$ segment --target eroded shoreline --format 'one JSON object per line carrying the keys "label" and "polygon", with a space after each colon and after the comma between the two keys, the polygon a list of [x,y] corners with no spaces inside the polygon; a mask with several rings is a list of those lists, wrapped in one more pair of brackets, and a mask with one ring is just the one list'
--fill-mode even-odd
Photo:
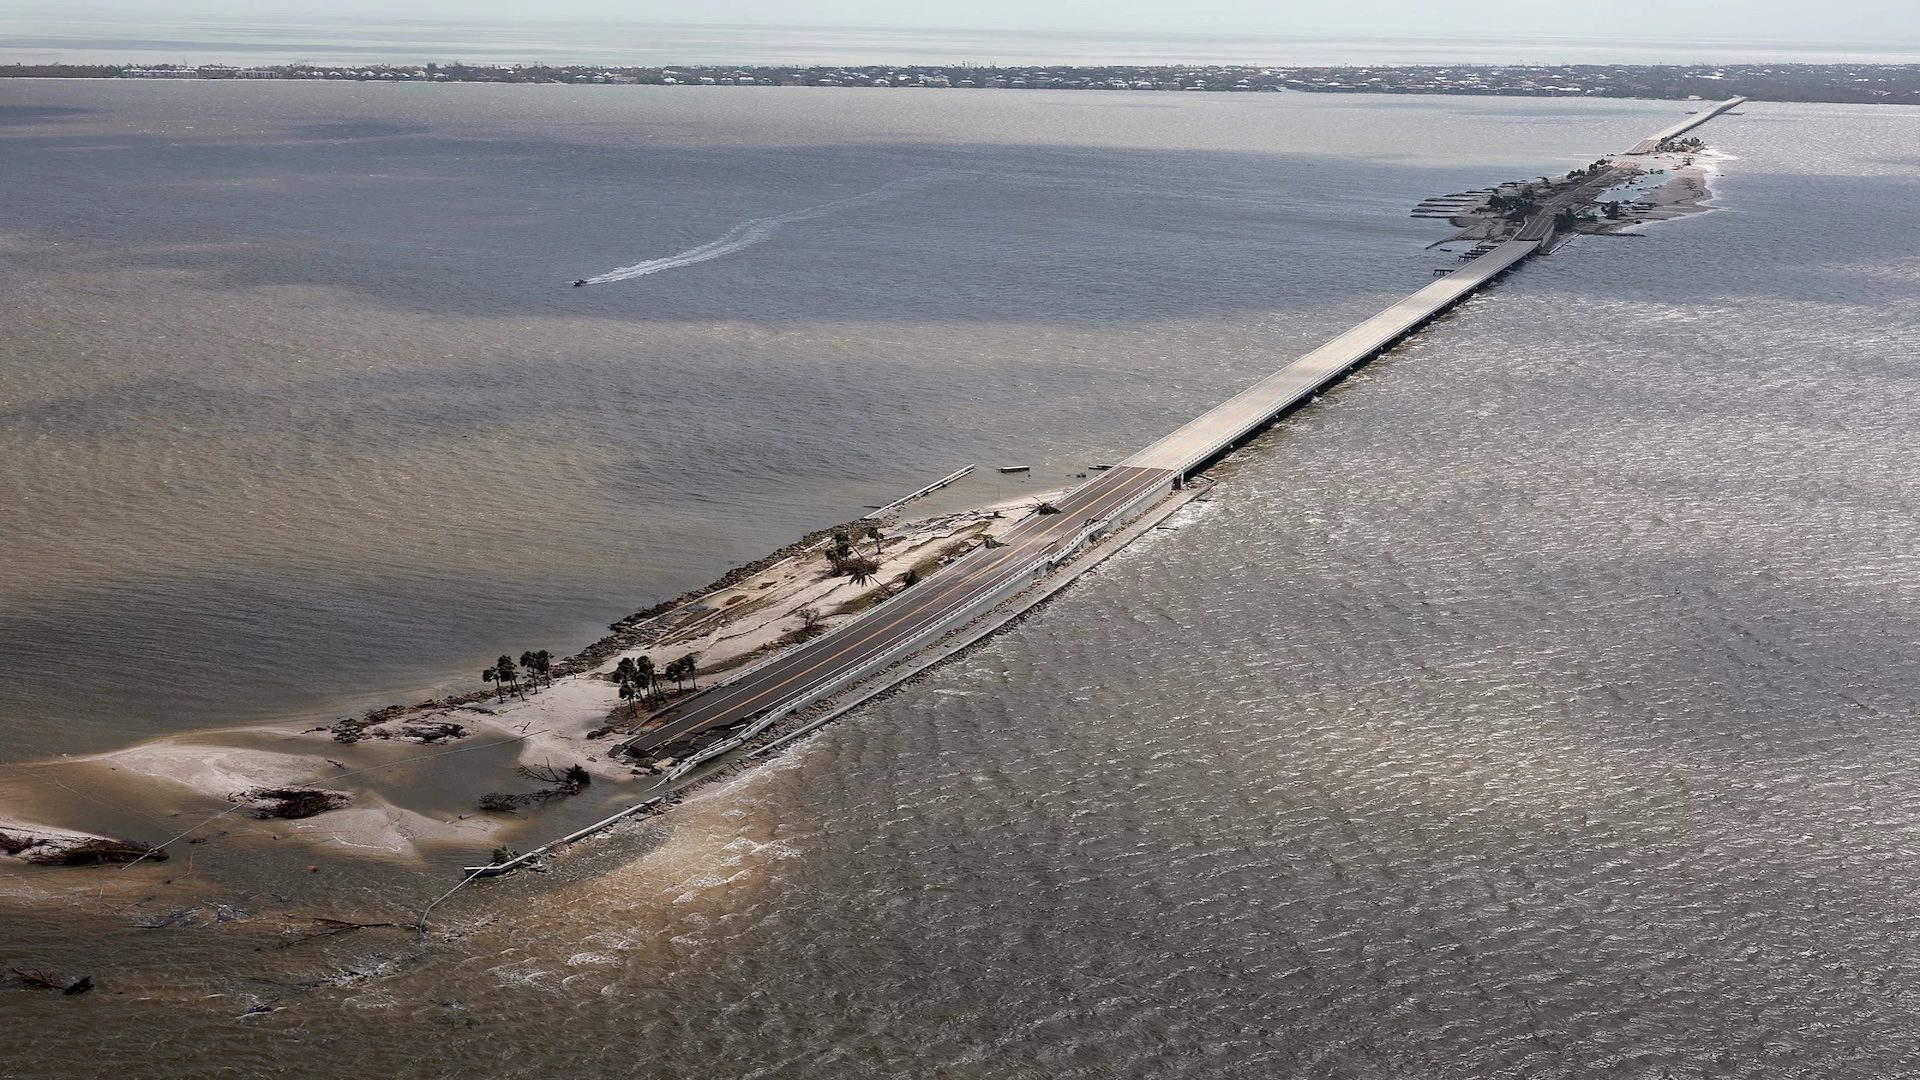
{"label": "eroded shoreline", "polygon": [[[889,596],[937,574],[947,563],[1032,515],[1052,492],[978,508],[911,519],[864,519],[811,532],[696,589],[612,623],[607,634],[551,666],[544,679],[526,678],[510,689],[482,689],[368,710],[319,727],[293,720],[163,736],[105,753],[0,765],[0,859],[54,865],[135,860],[164,858],[164,846],[187,835],[154,835],[154,816],[218,823],[222,834],[262,830],[339,854],[423,862],[428,855],[471,853],[536,827],[552,831],[555,820],[592,819],[611,802],[634,798],[673,762],[634,762],[611,753],[621,740],[646,727],[649,716],[697,687],[774,656],[859,615]],[[612,669],[621,661],[644,657],[661,673],[644,699],[624,699]],[[561,793],[551,782],[568,768],[582,769],[591,780]],[[667,664],[694,656],[693,671],[669,680]],[[111,805],[140,808],[145,814],[92,812]],[[506,796],[492,812],[481,807],[492,796]]]}
{"label": "eroded shoreline", "polygon": [[[274,723],[157,738],[108,753],[0,767],[0,856],[54,862],[94,845],[133,836],[122,816],[89,813],[75,801],[41,812],[47,782],[104,807],[109,802],[170,811],[174,818],[206,812],[206,821],[168,837],[142,830],[131,852],[155,852],[214,820],[271,822],[274,839],[284,836],[340,852],[419,861],[434,850],[467,851],[526,832],[520,808],[538,809],[548,836],[569,820],[580,824],[656,782],[676,764],[674,753],[635,763],[612,752],[624,737],[646,729],[649,716],[707,681],[781,653],[861,614],[1037,512],[1046,503],[1000,505],[884,525],[874,531],[867,519],[812,532],[713,581],[615,622],[606,635],[552,666],[544,677],[373,710],[319,728]],[[1586,190],[1624,172],[1632,178],[1604,189],[1633,188],[1635,213],[1569,231],[1607,233],[1708,209],[1710,169],[1692,161],[1698,146],[1652,169],[1605,160],[1540,189],[1545,195]],[[1456,239],[1491,240],[1500,234],[1492,214],[1502,204],[1489,197],[1486,207],[1455,215]],[[673,664],[678,674],[638,689],[613,677],[615,664],[645,658],[657,672]],[[1673,172],[1654,186],[1645,179]]]}

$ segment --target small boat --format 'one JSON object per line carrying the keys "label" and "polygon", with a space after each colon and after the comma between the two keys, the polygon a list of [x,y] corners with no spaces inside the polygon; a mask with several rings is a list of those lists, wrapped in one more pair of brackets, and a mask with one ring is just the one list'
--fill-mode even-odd
{"label": "small boat", "polygon": [[588,283],[586,279],[576,279],[571,282],[572,287],[581,287]]}
{"label": "small boat", "polygon": [[1003,474],[1022,473],[1030,471],[1030,466],[1024,465],[1009,465],[998,467],[998,471]]}

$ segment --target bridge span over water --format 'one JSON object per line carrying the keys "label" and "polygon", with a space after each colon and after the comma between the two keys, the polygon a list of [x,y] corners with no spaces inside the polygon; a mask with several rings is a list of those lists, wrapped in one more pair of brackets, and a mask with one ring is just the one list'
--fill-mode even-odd
{"label": "bridge span over water", "polygon": [[1654,153],[1662,143],[1669,139],[1675,138],[1747,102],[1747,97],[1733,97],[1702,109],[1638,143],[1626,153],[1630,155],[1644,155]]}
{"label": "bridge span over water", "polygon": [[1004,546],[972,551],[924,583],[893,597],[858,619],[667,709],[653,727],[629,740],[622,748],[638,756],[664,750],[706,731],[804,708],[925,645],[1028,586],[1116,526],[1157,503],[1199,469],[1271,424],[1275,419],[1536,252],[1541,241],[1513,239],[1483,254],[1304,356],[1059,499],[1055,513],[1029,518],[1004,536]]}
{"label": "bridge span over water", "polygon": [[[803,710],[874,676],[1023,592],[1109,532],[1148,512],[1197,472],[1343,376],[1538,252],[1551,239],[1557,203],[1547,206],[1515,235],[1294,361],[1057,500],[1056,513],[1034,516],[1012,528],[1001,546],[970,551],[924,583],[893,596],[856,619],[671,706],[621,748],[637,756],[693,753],[670,772],[668,779],[737,746],[783,716]],[[1736,98],[1701,111],[1641,142],[1634,153],[1698,126],[1744,101]]]}

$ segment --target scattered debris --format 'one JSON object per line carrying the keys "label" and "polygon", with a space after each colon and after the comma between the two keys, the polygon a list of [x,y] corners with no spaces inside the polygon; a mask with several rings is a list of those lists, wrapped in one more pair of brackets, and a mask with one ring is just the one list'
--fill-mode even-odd
{"label": "scattered debris", "polygon": [[12,973],[29,985],[45,989],[60,990],[64,995],[71,996],[85,993],[95,988],[91,976],[83,976],[69,984],[45,969],[29,969],[11,968]]}
{"label": "scattered debris", "polygon": [[[350,744],[369,739],[405,739],[429,744],[465,737],[469,732],[464,725],[436,718],[430,711],[473,706],[465,697],[423,702],[412,706],[394,705],[372,710],[355,717],[342,718],[329,727],[335,741]],[[346,766],[329,759],[329,763],[341,768]]]}
{"label": "scattered debris", "polygon": [[230,801],[250,806],[257,818],[301,819],[344,807],[351,802],[351,796],[346,793],[310,788],[287,787],[283,788],[258,788],[229,795]]}
{"label": "scattered debris", "polygon": [[525,803],[539,800],[540,794],[516,794],[496,792],[490,792],[481,796],[477,804],[480,810],[491,812],[512,813]]}
{"label": "scattered debris", "polygon": [[303,931],[289,931],[291,936],[273,946],[280,949],[289,948],[306,942],[367,929],[384,928],[400,928],[401,924],[390,922],[361,922],[323,917],[308,917],[304,920],[311,925]]}
{"label": "scattered debris", "polygon": [[404,724],[398,733],[397,737],[414,741],[424,744],[436,744],[447,740],[464,738],[468,732],[466,727],[460,724],[446,721],[415,721]]}
{"label": "scattered debris", "polygon": [[146,915],[134,917],[131,921],[133,926],[149,929],[159,929],[185,924],[201,925],[202,921],[199,917],[201,909],[197,907],[177,908],[165,915]]}
{"label": "scattered debris", "polygon": [[370,710],[361,716],[344,718],[331,725],[334,740],[343,743],[356,743],[369,736],[370,729],[406,714],[409,710],[407,706],[397,704]]}
{"label": "scattered debris", "polygon": [[253,913],[248,911],[221,903],[214,903],[215,923],[221,923],[239,921],[250,921],[253,917]]}
{"label": "scattered debris", "polygon": [[517,771],[526,778],[540,782],[548,783],[571,789],[566,794],[576,794],[591,783],[591,775],[581,766],[577,764],[571,765],[563,770],[558,770],[549,764],[540,766],[520,766]]}
{"label": "scattered debris", "polygon": [[581,765],[574,764],[561,771],[550,766],[521,766],[517,771],[526,778],[555,786],[532,792],[522,793],[489,792],[479,799],[478,806],[483,811],[512,813],[522,806],[576,795],[591,783],[591,776]]}
{"label": "scattered debris", "polygon": [[0,833],[0,854],[9,855],[35,865],[68,866],[130,863],[144,859],[165,860],[165,850],[134,842],[74,834],[41,837],[28,835]]}

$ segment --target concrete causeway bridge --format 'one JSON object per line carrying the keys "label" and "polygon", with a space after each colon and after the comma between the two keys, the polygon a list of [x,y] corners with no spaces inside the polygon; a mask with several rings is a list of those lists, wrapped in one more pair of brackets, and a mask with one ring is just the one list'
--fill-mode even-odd
{"label": "concrete causeway bridge", "polygon": [[[665,786],[707,761],[741,747],[777,721],[865,683],[887,682],[874,677],[1024,593],[1116,529],[1171,512],[1168,496],[1182,490],[1195,473],[1257,434],[1292,409],[1541,250],[1552,241],[1555,216],[1571,198],[1573,193],[1544,207],[1510,238],[1275,372],[1054,502],[1056,513],[1036,515],[1016,525],[997,547],[972,550],[923,584],[898,594],[856,619],[675,704],[619,748],[635,756],[686,753],[647,800],[560,842],[568,842],[658,801]],[[1736,97],[1699,112],[1638,144],[1630,153],[1642,154],[1744,102]],[[471,869],[478,873],[500,872],[538,853],[531,852],[507,864]],[[1582,188],[1605,186],[1618,169]]]}
{"label": "concrete causeway bridge", "polygon": [[[857,619],[668,708],[653,727],[627,741],[621,749],[638,756],[671,750],[706,731],[739,729],[748,738],[778,718],[805,709],[868,678],[1030,587],[1090,544],[1159,503],[1201,469],[1268,427],[1272,422],[1550,244],[1556,215],[1572,194],[1543,207],[1515,235],[1296,360],[1057,500],[1058,513],[1032,517],[1007,534],[1004,546],[972,551],[926,582],[893,597]],[[1743,103],[1736,97],[1696,113],[1641,142],[1630,153],[1642,153]],[[704,747],[696,758],[715,757],[737,738]],[[1619,173],[1615,169],[1581,190],[1603,187]]]}
{"label": "concrete causeway bridge", "polygon": [[1626,152],[1631,155],[1642,155],[1654,153],[1662,143],[1669,139],[1675,138],[1747,102],[1745,97],[1735,97],[1714,104],[1698,111],[1640,142]]}

